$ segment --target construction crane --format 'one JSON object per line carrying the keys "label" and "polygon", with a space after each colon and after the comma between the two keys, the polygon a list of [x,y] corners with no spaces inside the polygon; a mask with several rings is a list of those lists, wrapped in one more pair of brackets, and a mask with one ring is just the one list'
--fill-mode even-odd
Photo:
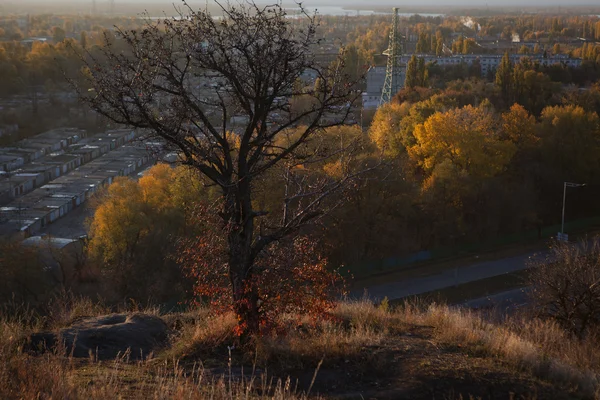
{"label": "construction crane", "polygon": [[380,100],[380,106],[390,101],[392,97],[401,89],[401,73],[399,61],[403,51],[404,37],[399,33],[398,20],[399,22],[398,8],[393,8],[393,15],[392,26],[390,32],[388,49],[383,54],[388,56],[385,79]]}

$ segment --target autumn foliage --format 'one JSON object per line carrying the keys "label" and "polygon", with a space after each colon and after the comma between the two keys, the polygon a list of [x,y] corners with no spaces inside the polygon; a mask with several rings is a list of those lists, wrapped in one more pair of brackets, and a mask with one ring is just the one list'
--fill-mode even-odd
{"label": "autumn foliage", "polygon": [[169,256],[174,250],[173,244],[178,237],[192,231],[193,227],[188,224],[188,211],[195,200],[210,197],[209,191],[204,188],[198,174],[186,167],[172,167],[165,164],[158,164],[150,169],[138,180],[120,176],[94,199],[95,215],[89,222],[89,239],[88,250],[91,261],[97,264],[110,294],[118,298],[129,298],[139,301],[153,300],[174,302],[183,300],[187,286],[178,266]]}
{"label": "autumn foliage", "polygon": [[[242,310],[251,306],[252,302],[244,303],[245,299],[256,295],[262,333],[276,332],[278,328],[277,323],[284,314],[307,316],[314,321],[327,316],[328,312],[334,307],[334,301],[344,288],[342,278],[337,272],[328,268],[327,260],[321,256],[317,242],[306,236],[300,235],[272,243],[256,256],[251,279],[245,280],[244,290],[248,296],[242,296],[241,304],[236,304],[232,297],[232,291],[227,260],[227,248],[225,231],[232,228],[223,225],[212,205],[202,204],[196,206],[192,218],[203,233],[191,238],[182,238],[179,242],[177,259],[187,276],[194,280],[194,303],[199,304],[209,303],[215,313]],[[244,333],[247,326],[243,321],[235,328],[238,334]]]}

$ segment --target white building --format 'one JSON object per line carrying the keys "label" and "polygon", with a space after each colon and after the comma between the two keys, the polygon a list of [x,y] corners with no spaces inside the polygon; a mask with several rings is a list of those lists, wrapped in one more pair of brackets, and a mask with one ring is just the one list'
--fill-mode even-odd
{"label": "white building", "polygon": [[[376,109],[379,105],[383,86],[385,81],[386,71],[386,66],[374,66],[369,68],[366,75],[367,84],[366,91],[362,93],[362,99],[363,109]],[[398,79],[400,87],[404,86],[406,71],[405,66],[398,66]]]}
{"label": "white building", "polygon": [[[481,73],[484,78],[488,73],[497,70],[504,55],[491,55],[481,54],[445,56],[439,56],[424,54],[417,54],[416,56],[424,59],[426,63],[435,63],[441,66],[448,66],[464,64],[470,66],[475,60],[479,60],[481,67]],[[376,66],[370,68],[366,73],[367,85],[366,91],[362,93],[362,99],[363,109],[376,109],[379,105],[381,94],[385,79],[386,71],[386,66]],[[545,66],[557,64],[561,64],[570,67],[578,67],[582,64],[582,59],[576,58],[570,58],[564,55],[560,55],[550,56],[545,58],[541,55],[510,54],[510,58],[514,65],[527,56],[531,60]],[[406,71],[406,66],[413,54],[405,54],[400,57],[399,63],[403,65],[399,67],[400,78],[400,85],[404,86]]]}
{"label": "white building", "polygon": [[[482,76],[486,76],[491,71],[495,71],[500,65],[503,55],[492,55],[480,54],[445,56],[439,56],[424,54],[421,55],[417,54],[416,56],[424,59],[426,63],[435,63],[442,66],[451,65],[458,65],[462,64],[471,65],[477,58],[481,64]],[[575,58],[570,58],[565,55],[558,55],[550,56],[545,58],[541,55],[521,54],[510,54],[511,61],[515,64],[519,62],[524,58],[528,58],[542,65],[546,65],[562,64],[569,67],[577,67],[581,65],[583,59]],[[407,63],[413,55],[401,55],[401,63]]]}

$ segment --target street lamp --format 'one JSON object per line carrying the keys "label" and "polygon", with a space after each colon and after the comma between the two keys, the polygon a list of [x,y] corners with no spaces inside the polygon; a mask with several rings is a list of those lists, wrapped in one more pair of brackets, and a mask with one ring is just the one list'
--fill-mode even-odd
{"label": "street lamp", "polygon": [[564,229],[565,211],[566,195],[566,191],[567,187],[582,187],[586,185],[585,183],[581,184],[569,182],[564,182],[563,195],[562,216],[561,231],[557,238],[560,240],[566,241],[568,240],[568,236],[564,234]]}

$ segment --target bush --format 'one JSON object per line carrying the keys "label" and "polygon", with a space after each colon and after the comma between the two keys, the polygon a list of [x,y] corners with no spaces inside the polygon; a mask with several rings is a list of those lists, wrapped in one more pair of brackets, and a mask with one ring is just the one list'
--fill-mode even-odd
{"label": "bush", "polygon": [[583,242],[577,245],[557,243],[545,260],[533,264],[529,278],[531,286],[531,297],[535,311],[539,316],[556,320],[560,326],[581,338],[588,333],[600,327],[600,240],[596,237],[591,243]]}

